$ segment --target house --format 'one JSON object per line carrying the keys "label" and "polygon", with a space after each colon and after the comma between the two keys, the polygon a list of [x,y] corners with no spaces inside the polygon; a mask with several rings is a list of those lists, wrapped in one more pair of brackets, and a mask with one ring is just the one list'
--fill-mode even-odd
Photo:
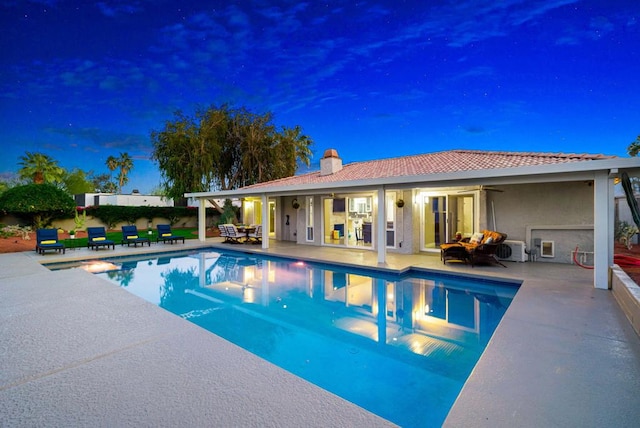
{"label": "house", "polygon": [[129,206],[154,206],[171,207],[175,205],[172,199],[154,195],[146,195],[139,193],[136,189],[130,194],[100,193],[88,193],[73,195],[77,206],[93,206],[106,205]]}
{"label": "house", "polygon": [[[387,252],[410,254],[438,252],[440,244],[449,241],[458,230],[467,236],[484,229],[498,230],[508,235],[508,245],[515,253],[507,256],[513,260],[524,261],[532,251],[537,262],[571,263],[576,246],[594,267],[594,285],[598,288],[609,288],[609,266],[613,265],[614,195],[614,180],[624,171],[636,176],[640,170],[640,159],[586,154],[577,154],[456,150],[344,164],[335,149],[324,152],[319,171],[253,185],[230,191],[189,193],[184,196],[198,199],[202,207],[207,198],[240,198],[243,202],[243,222],[263,224],[263,247],[268,248],[270,238],[305,245],[368,249],[377,252],[378,263],[384,264]],[[201,208],[199,216],[199,238],[205,240],[205,213]]]}

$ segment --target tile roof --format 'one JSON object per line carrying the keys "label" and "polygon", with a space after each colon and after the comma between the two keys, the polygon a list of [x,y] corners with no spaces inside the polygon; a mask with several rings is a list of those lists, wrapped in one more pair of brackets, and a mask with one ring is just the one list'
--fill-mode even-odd
{"label": "tile roof", "polygon": [[582,154],[488,151],[462,150],[451,150],[439,152],[351,163],[343,165],[341,170],[333,174],[321,176],[319,171],[309,173],[244,187],[244,189],[255,189],[276,186],[295,186],[311,184],[332,183],[406,176],[414,176],[477,170],[497,169],[578,162],[616,158],[614,156]]}

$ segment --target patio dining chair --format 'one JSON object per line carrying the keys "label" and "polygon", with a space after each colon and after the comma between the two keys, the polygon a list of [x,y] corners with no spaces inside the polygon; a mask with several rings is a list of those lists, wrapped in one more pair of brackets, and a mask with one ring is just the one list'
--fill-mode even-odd
{"label": "patio dining chair", "polygon": [[250,242],[258,244],[262,242],[262,225],[258,225],[254,228],[256,229],[252,232],[249,232],[247,236]]}
{"label": "patio dining chair", "polygon": [[219,223],[218,228],[220,232],[220,236],[225,239],[224,240],[223,242],[230,242],[229,239],[226,228],[226,225],[224,224],[220,224]]}
{"label": "patio dining chair", "polygon": [[243,243],[243,239],[245,239],[245,235],[240,232],[237,227],[233,224],[227,224],[223,225],[225,226],[227,234],[228,242],[233,243]]}

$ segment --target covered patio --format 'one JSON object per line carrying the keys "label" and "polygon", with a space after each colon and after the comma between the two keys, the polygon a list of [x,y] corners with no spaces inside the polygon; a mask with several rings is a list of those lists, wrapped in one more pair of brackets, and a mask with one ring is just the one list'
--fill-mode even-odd
{"label": "covered patio", "polygon": [[[366,195],[365,214],[370,231],[369,251],[375,254],[377,266],[383,267],[389,264],[393,254],[418,255],[433,252],[453,234],[457,225],[449,221],[453,210],[436,208],[437,204],[444,205],[456,194],[468,195],[469,212],[473,213],[465,226],[468,232],[478,232],[487,229],[504,233],[531,249],[535,247],[534,233],[544,230],[556,239],[546,241],[567,247],[550,255],[558,259],[543,264],[567,263],[576,242],[584,243],[593,258],[592,286],[603,290],[610,287],[609,269],[613,264],[614,220],[614,182],[623,173],[636,174],[640,161],[636,158],[618,158],[599,155],[576,154],[489,152],[456,150],[343,165],[335,150],[329,149],[321,160],[321,171],[257,184],[234,190],[189,193],[184,196],[199,201],[199,239],[204,241],[207,221],[204,208],[207,200],[215,198],[250,199],[255,202],[254,217],[262,226],[262,248],[266,250],[275,237],[277,241],[295,241],[300,249],[306,246],[345,246],[358,252],[357,246],[342,243],[350,241],[349,228],[357,236],[359,228],[351,226],[351,212],[355,213],[353,223],[359,222],[358,208],[345,208],[346,201]],[[502,224],[496,227],[495,202],[503,203]],[[509,197],[490,196],[490,192],[502,192]],[[433,221],[424,218],[435,216]],[[288,237],[281,231],[286,228]]]}

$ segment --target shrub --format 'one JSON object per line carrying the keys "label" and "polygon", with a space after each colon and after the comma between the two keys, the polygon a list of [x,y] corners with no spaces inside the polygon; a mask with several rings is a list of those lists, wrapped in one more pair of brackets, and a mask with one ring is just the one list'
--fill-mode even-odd
{"label": "shrub", "polygon": [[13,214],[26,220],[35,228],[41,228],[50,225],[52,221],[57,218],[65,218],[71,216],[75,207],[75,203],[72,197],[62,190],[53,185],[47,184],[28,184],[11,188],[0,195],[0,209],[5,213]]}
{"label": "shrub", "polygon": [[171,225],[175,225],[180,218],[189,217],[195,217],[198,211],[187,207],[177,207],[129,206],[102,205],[98,206],[87,207],[85,210],[87,214],[102,221],[106,225],[108,229],[114,229],[118,223],[123,223],[134,224],[140,219],[164,218],[168,220]]}

